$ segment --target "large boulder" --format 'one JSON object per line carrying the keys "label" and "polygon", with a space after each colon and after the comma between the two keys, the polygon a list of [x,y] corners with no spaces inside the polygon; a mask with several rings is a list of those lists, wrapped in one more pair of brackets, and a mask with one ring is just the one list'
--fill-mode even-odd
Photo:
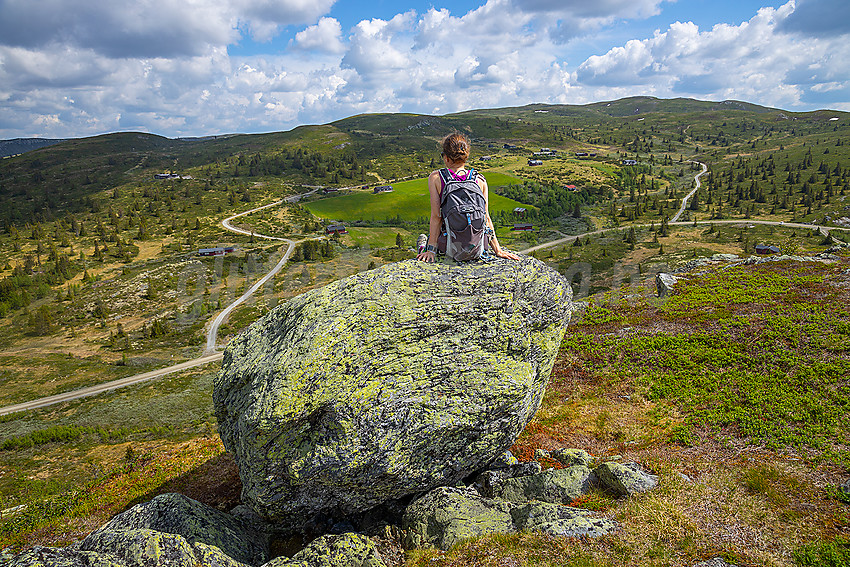
{"label": "large boulder", "polygon": [[243,486],[243,500],[265,518],[299,529],[317,514],[348,517],[395,499],[452,484],[481,469],[508,449],[539,407],[571,310],[571,287],[563,277],[532,257],[518,261],[498,260],[458,265],[428,264],[413,260],[392,264],[346,278],[304,294],[274,309],[229,343],[213,389],[221,439],[237,461]]}

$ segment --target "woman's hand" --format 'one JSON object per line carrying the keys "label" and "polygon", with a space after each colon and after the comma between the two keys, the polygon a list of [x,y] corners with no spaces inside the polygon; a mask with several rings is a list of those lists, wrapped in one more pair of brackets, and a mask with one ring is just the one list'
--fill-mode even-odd
{"label": "woman's hand", "polygon": [[494,255],[500,258],[515,260],[519,260],[520,258],[519,256],[513,253],[502,249],[498,249],[500,250],[494,252]]}
{"label": "woman's hand", "polygon": [[417,260],[426,262],[427,263],[435,263],[436,253],[431,251],[423,251],[417,255]]}

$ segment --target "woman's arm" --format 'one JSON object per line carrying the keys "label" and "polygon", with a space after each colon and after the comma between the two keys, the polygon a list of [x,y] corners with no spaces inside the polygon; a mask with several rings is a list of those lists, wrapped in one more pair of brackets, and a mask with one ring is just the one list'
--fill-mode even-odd
{"label": "woman's arm", "polygon": [[486,205],[485,210],[485,221],[487,226],[492,231],[489,242],[489,246],[495,256],[508,259],[519,260],[519,256],[511,252],[501,249],[501,248],[495,233],[495,228],[489,214],[489,205],[488,186],[486,181],[483,176],[479,176],[478,180],[484,196]]}
{"label": "woman's arm", "polygon": [[[442,224],[442,219],[440,211],[440,191],[441,179],[438,171],[435,171],[429,176],[428,183],[431,211],[429,225],[429,235],[427,244],[436,248]],[[431,251],[423,251],[417,255],[417,259],[426,262],[434,262],[436,257],[436,253]]]}

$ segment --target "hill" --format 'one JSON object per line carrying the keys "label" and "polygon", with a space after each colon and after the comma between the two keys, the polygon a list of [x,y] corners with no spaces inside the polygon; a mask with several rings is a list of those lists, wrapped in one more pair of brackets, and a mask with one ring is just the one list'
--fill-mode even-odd
{"label": "hill", "polygon": [[[204,352],[211,321],[278,263],[291,240],[296,251],[280,272],[234,309],[217,333],[220,345],[282,301],[337,279],[412,255],[417,235],[427,230],[422,180],[440,161],[438,141],[449,130],[465,131],[473,140],[472,164],[490,180],[496,228],[502,245],[535,256],[572,280],[576,298],[588,305],[581,320],[570,328],[542,410],[514,447],[518,457],[553,466],[538,449],[568,446],[640,460],[662,477],[662,491],[626,504],[603,492],[573,505],[606,510],[625,527],[620,536],[596,542],[549,540],[532,534],[470,541],[445,555],[415,552],[406,564],[687,565],[719,553],[741,565],[811,565],[810,557],[842,554],[847,545],[847,503],[837,486],[848,477],[847,424],[847,243],[850,224],[850,114],[833,111],[795,113],[741,103],[633,98],[587,105],[533,105],[444,115],[373,114],[267,134],[233,134],[177,141],[137,132],[65,141],[0,162],[0,406],[26,401],[196,359]],[[0,547],[64,543],[116,511],[159,491],[176,490],[225,509],[236,504],[239,486],[232,463],[221,448],[208,398],[215,369],[208,365],[109,393],[0,419]],[[799,261],[700,267],[667,302],[652,297],[654,273],[687,268],[717,254],[755,256],[757,245],[772,245],[791,255],[833,254],[834,264]],[[324,227],[336,219],[348,222],[349,234],[327,236]],[[199,249],[226,246],[234,251],[215,257],[198,256]],[[372,187],[388,184],[398,191],[373,196]],[[670,222],[684,204],[682,223]]]}
{"label": "hill", "polygon": [[19,138],[8,140],[0,140],[0,157],[4,158],[21,154],[29,151],[61,142],[62,139],[26,138]]}

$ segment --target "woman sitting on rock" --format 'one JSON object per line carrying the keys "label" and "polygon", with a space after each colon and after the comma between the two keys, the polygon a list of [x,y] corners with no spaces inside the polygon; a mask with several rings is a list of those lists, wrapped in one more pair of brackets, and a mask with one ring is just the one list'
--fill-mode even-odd
{"label": "woman sitting on rock", "polygon": [[488,187],[485,179],[476,170],[466,167],[470,152],[470,143],[467,137],[459,133],[454,133],[445,137],[442,144],[442,157],[446,167],[431,173],[428,182],[431,209],[429,235],[419,235],[417,260],[434,263],[438,251],[458,261],[477,260],[487,253],[503,258],[518,260],[518,256],[501,248],[495,234],[494,226],[488,212]]}

